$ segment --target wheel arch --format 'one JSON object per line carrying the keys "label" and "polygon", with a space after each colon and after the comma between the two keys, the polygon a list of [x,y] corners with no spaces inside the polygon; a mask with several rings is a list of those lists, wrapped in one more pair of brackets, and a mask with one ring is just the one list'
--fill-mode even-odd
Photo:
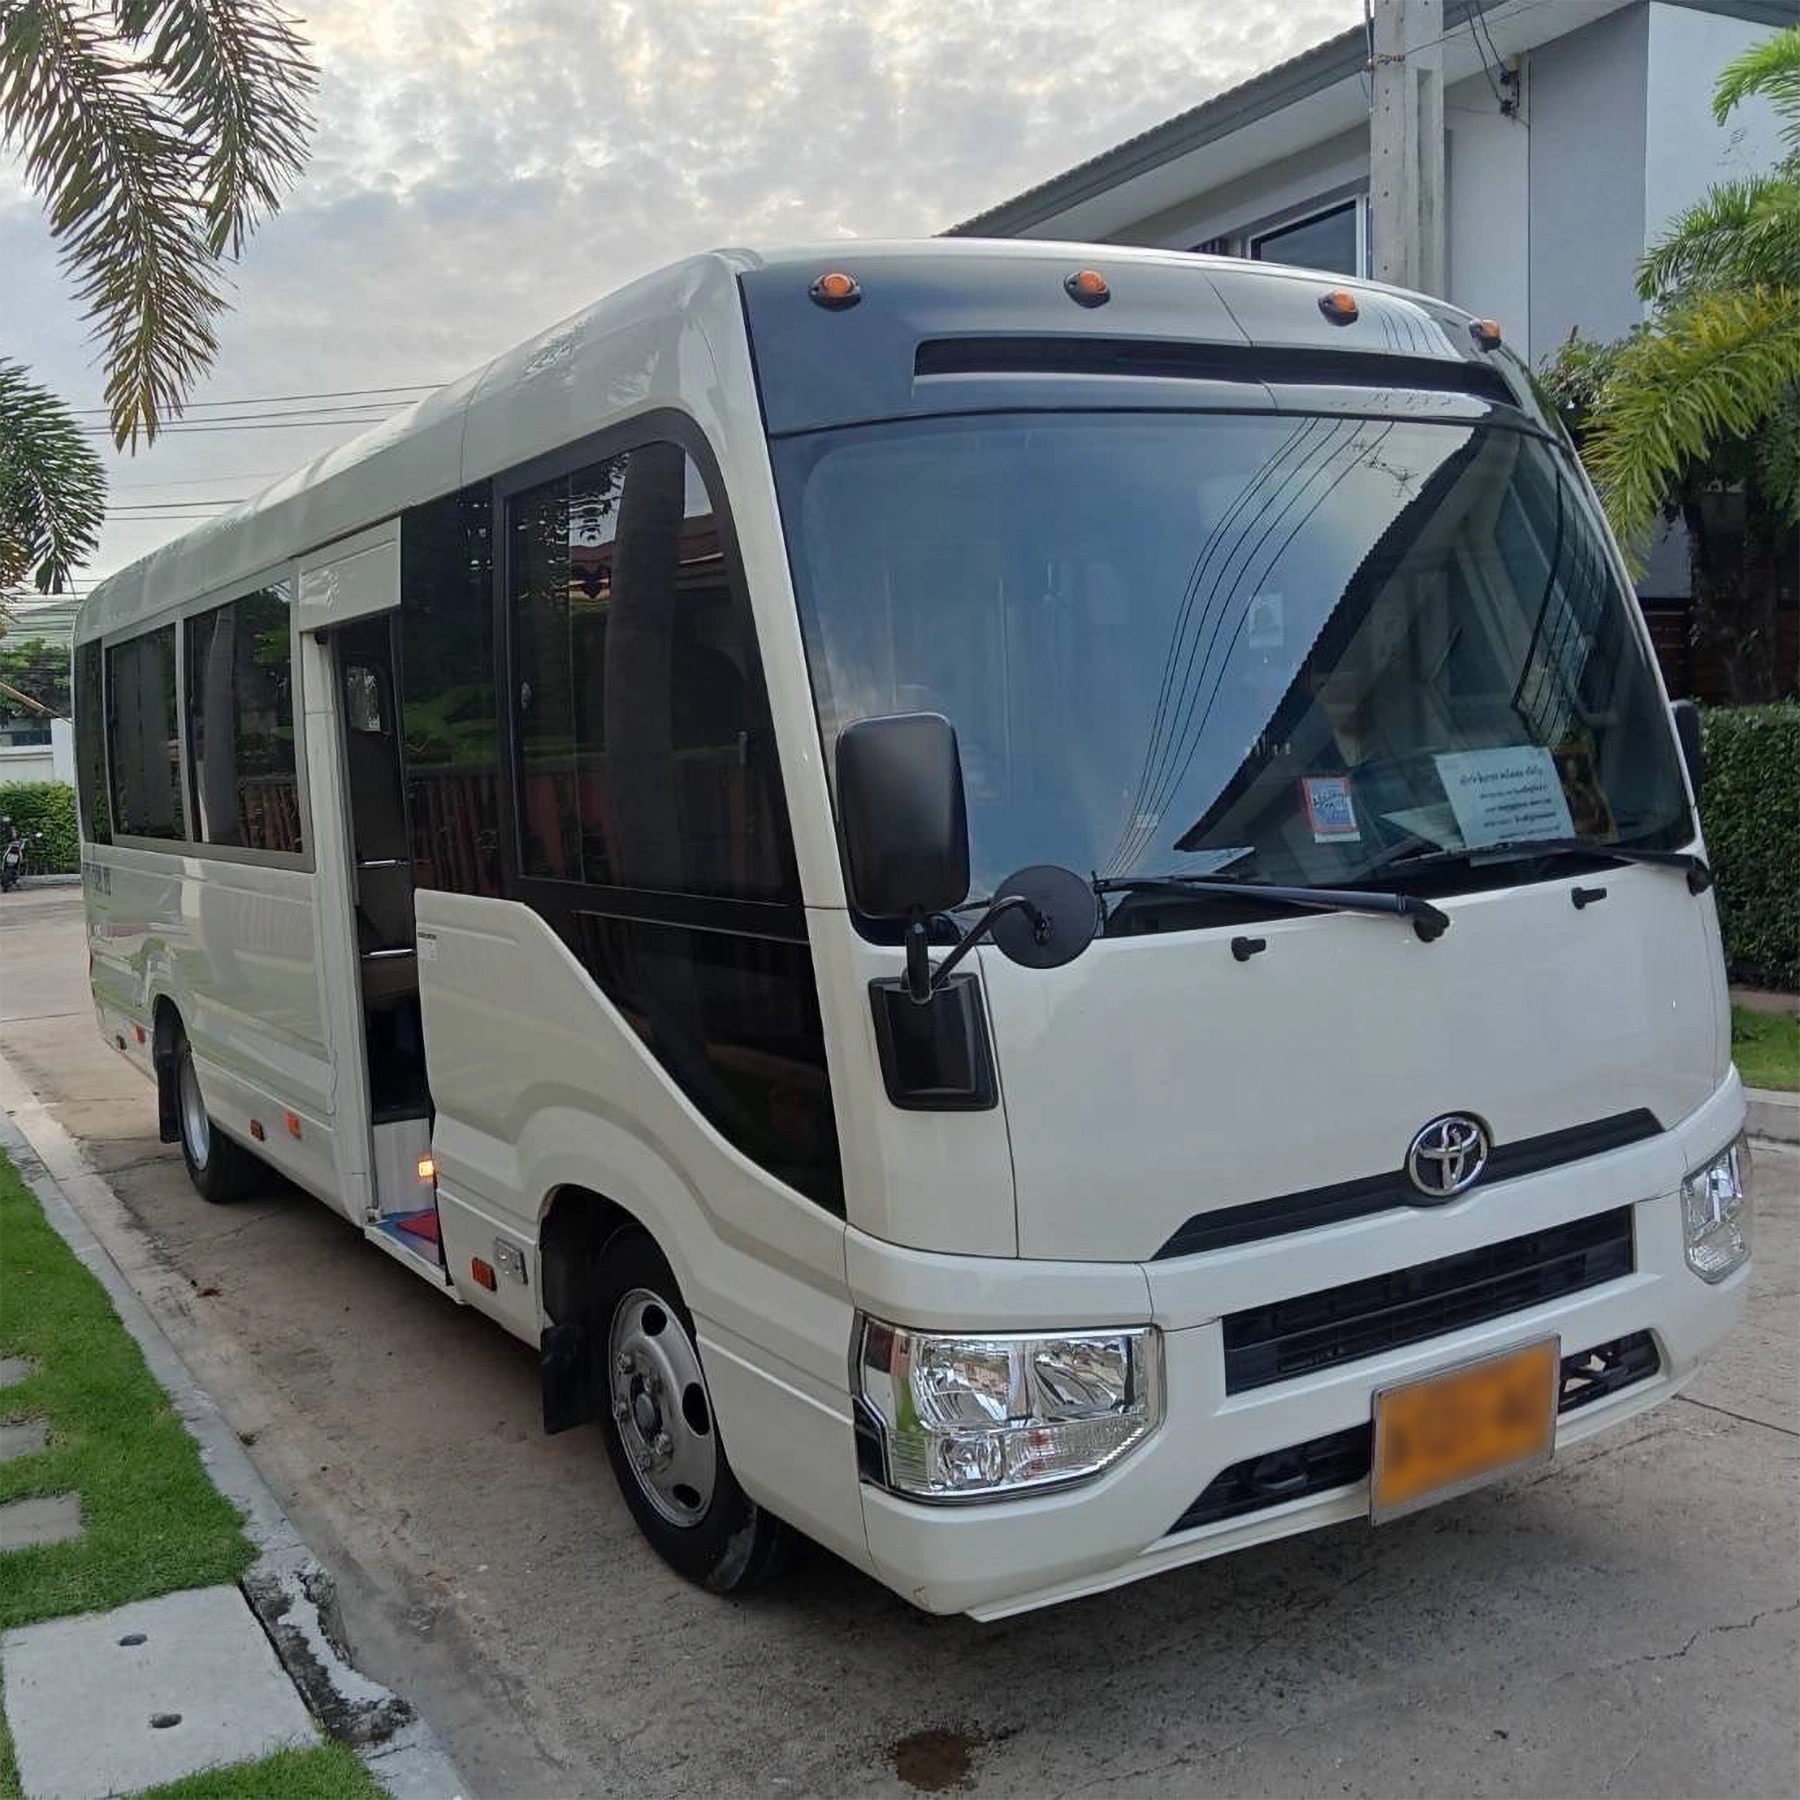
{"label": "wheel arch", "polygon": [[158,1098],[159,1140],[168,1144],[179,1140],[176,1043],[185,1035],[185,1025],[177,1003],[167,992],[155,994],[152,1003],[151,1056]]}
{"label": "wheel arch", "polygon": [[570,1182],[549,1194],[540,1221],[538,1253],[539,1281],[543,1310],[550,1322],[541,1333],[540,1346],[544,1431],[553,1434],[595,1419],[598,1401],[593,1391],[587,1329],[582,1305],[609,1244],[625,1231],[641,1229],[668,1255],[654,1231],[636,1213],[593,1189]]}

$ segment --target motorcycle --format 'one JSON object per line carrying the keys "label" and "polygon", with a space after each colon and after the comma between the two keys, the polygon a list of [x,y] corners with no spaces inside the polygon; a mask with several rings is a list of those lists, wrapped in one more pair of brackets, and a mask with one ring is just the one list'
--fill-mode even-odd
{"label": "motorcycle", "polygon": [[10,891],[18,886],[25,869],[28,853],[33,843],[42,841],[43,831],[34,832],[29,839],[22,833],[15,833],[11,817],[0,817],[0,842],[4,842],[4,849],[0,851],[0,892]]}

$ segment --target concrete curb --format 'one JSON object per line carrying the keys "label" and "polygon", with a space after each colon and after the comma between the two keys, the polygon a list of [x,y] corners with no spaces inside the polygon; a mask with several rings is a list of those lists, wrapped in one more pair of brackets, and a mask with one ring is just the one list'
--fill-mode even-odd
{"label": "concrete curb", "polygon": [[313,1556],[211,1396],[203,1389],[101,1234],[115,1242],[131,1216],[79,1148],[0,1053],[0,1144],[41,1204],[51,1225],[99,1282],[199,1448],[201,1460],[214,1484],[244,1515],[244,1530],[258,1554],[241,1585],[291,1679],[328,1734],[353,1746],[379,1782],[398,1800],[461,1800],[470,1792],[434,1733],[401,1697],[355,1670],[344,1647],[329,1574]]}
{"label": "concrete curb", "polygon": [[1800,1094],[1746,1087],[1747,1113],[1746,1128],[1750,1135],[1784,1144],[1800,1144]]}

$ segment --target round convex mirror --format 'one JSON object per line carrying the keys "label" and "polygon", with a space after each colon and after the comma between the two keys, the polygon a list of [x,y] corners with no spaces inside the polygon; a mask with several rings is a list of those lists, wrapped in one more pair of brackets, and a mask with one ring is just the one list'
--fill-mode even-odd
{"label": "round convex mirror", "polygon": [[994,921],[990,934],[995,945],[1010,961],[1032,968],[1059,968],[1081,955],[1097,935],[1100,924],[1100,899],[1088,879],[1057,865],[1035,865],[1019,871],[995,887],[996,900],[1017,895],[1031,903],[1043,921],[1041,928],[1024,908],[1011,908]]}

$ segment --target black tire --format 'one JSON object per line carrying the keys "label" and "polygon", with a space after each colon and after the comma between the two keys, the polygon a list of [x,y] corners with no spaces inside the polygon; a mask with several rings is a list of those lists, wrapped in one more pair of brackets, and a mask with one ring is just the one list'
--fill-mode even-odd
{"label": "black tire", "polygon": [[254,1155],[218,1129],[205,1110],[189,1045],[184,1034],[177,1036],[171,1052],[179,1139],[188,1175],[200,1197],[213,1204],[227,1204],[249,1197],[267,1182],[268,1170]]}
{"label": "black tire", "polygon": [[[608,1241],[587,1316],[592,1375],[601,1432],[619,1489],[643,1534],[668,1564],[685,1578],[716,1593],[739,1592],[767,1582],[790,1566],[801,1541],[793,1530],[747,1497],[730,1468],[698,1362],[693,1322],[666,1259],[648,1234],[634,1227]],[[711,1478],[696,1472],[691,1486],[671,1478],[706,1466]],[[675,1448],[659,1454],[654,1445],[674,1437]],[[632,1374],[621,1365],[626,1355],[633,1359]]]}

